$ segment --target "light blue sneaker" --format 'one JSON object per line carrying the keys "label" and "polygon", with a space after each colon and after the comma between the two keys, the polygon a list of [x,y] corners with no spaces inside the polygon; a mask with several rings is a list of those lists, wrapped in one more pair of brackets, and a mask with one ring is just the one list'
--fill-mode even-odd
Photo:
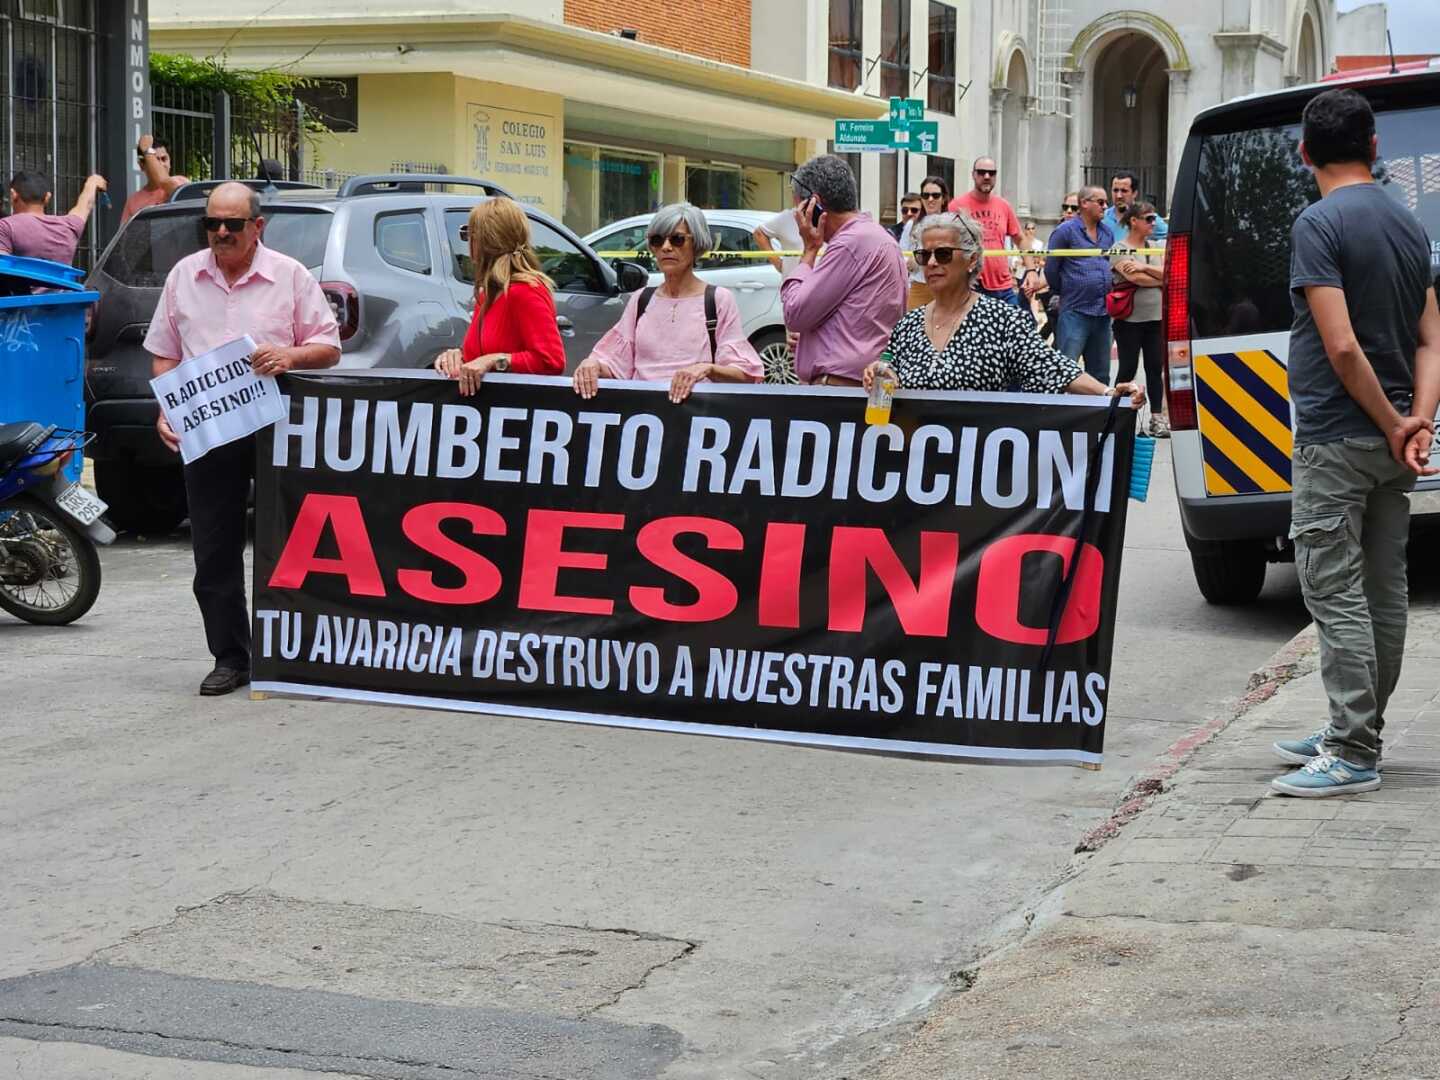
{"label": "light blue sneaker", "polygon": [[[1288,763],[1304,766],[1316,758],[1323,750],[1324,739],[1329,730],[1327,726],[1318,729],[1305,739],[1278,741],[1272,744],[1272,748],[1277,757]],[[1382,752],[1377,752],[1376,771],[1383,771]]]}
{"label": "light blue sneaker", "polygon": [[1270,785],[1279,793],[1292,796],[1313,798],[1364,792],[1378,789],[1382,783],[1378,770],[1363,769],[1322,751],[1299,770],[1273,779]]}

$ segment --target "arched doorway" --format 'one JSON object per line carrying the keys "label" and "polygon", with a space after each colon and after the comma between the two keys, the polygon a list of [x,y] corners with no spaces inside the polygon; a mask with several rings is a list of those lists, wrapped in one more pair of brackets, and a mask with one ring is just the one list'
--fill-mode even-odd
{"label": "arched doorway", "polygon": [[1000,170],[1000,191],[1017,207],[1024,205],[1028,211],[1028,197],[1021,193],[1026,187],[1023,174],[1027,166],[1024,142],[1029,133],[1023,130],[1022,119],[1026,102],[1030,95],[1029,80],[1024,55],[1017,49],[1011,57],[1006,76],[1006,91],[1001,118],[1001,159],[997,164]]}
{"label": "arched doorway", "polygon": [[1118,34],[1102,48],[1094,63],[1091,134],[1093,139],[1083,155],[1082,182],[1108,188],[1110,179],[1117,171],[1128,170],[1140,176],[1140,194],[1166,212],[1168,122],[1170,105],[1167,56],[1154,39],[1143,33],[1131,31]]}
{"label": "arched doorway", "polygon": [[1316,82],[1320,76],[1320,67],[1318,41],[1314,21],[1307,10],[1302,20],[1298,49],[1297,73],[1300,82],[1306,84]]}

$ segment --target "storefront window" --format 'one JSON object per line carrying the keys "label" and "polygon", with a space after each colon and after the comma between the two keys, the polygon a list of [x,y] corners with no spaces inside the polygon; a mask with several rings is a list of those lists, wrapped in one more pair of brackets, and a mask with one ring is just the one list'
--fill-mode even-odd
{"label": "storefront window", "polygon": [[829,86],[852,91],[860,86],[863,66],[862,39],[862,6],[860,0],[829,0]]}
{"label": "storefront window", "polygon": [[696,165],[686,167],[686,199],[701,209],[737,209],[743,206],[742,172],[738,166]]}
{"label": "storefront window", "polygon": [[661,199],[661,155],[637,151],[621,150],[578,143],[566,143],[564,153],[565,205],[564,222],[582,236],[610,222],[634,215],[652,212],[659,207]]}
{"label": "storefront window", "polygon": [[956,10],[950,4],[929,0],[929,63],[928,108],[952,116],[956,111]]}
{"label": "storefront window", "polygon": [[910,0],[883,0],[881,11],[881,97],[909,98],[910,86]]}

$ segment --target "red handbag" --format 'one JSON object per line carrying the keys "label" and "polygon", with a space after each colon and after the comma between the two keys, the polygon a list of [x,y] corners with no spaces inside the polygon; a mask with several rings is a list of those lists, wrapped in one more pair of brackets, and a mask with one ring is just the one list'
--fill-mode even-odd
{"label": "red handbag", "polygon": [[1137,286],[1132,283],[1126,282],[1111,289],[1106,296],[1106,309],[1112,320],[1123,320],[1129,318],[1133,313]]}

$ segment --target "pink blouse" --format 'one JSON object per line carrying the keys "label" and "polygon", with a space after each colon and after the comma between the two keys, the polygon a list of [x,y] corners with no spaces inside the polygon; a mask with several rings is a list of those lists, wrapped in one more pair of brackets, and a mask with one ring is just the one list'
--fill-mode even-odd
{"label": "pink blouse", "polygon": [[591,353],[591,358],[604,364],[614,378],[669,382],[675,372],[691,364],[707,362],[739,368],[758,381],[763,375],[762,361],[744,334],[734,294],[722,287],[716,289],[716,354],[712,359],[705,325],[704,294],[675,299],[657,293],[652,296],[643,319],[636,324],[640,290],[632,296],[619,322],[602,338]]}

